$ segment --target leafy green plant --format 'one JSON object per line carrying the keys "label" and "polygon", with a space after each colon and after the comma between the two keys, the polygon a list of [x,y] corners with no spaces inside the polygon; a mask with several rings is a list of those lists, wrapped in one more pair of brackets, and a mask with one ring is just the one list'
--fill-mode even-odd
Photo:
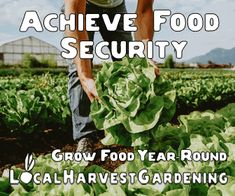
{"label": "leafy green plant", "polygon": [[[120,130],[127,131],[126,135],[131,134],[137,134],[142,133],[151,129],[159,123],[166,123],[173,117],[174,113],[175,90],[173,88],[169,88],[168,84],[163,81],[160,77],[156,80],[156,78],[153,66],[149,64],[147,60],[138,58],[130,59],[125,58],[123,61],[111,63],[106,63],[98,74],[96,81],[97,89],[99,100],[94,101],[91,106],[91,116],[97,128],[114,134],[115,133],[112,129],[118,126]],[[116,136],[112,135],[112,136],[117,138],[119,134],[116,134]],[[161,88],[158,87],[162,84]]]}

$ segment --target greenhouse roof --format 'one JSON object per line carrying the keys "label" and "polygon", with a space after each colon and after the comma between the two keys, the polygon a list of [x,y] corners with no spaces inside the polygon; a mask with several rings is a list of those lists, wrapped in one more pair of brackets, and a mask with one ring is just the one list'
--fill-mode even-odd
{"label": "greenhouse roof", "polygon": [[42,42],[49,44],[50,46],[55,48],[58,49],[58,48],[53,45],[52,44],[45,41],[34,36],[24,36],[20,37],[16,37],[0,41],[0,47],[4,45],[5,44],[19,40],[28,38],[35,39],[36,39]]}

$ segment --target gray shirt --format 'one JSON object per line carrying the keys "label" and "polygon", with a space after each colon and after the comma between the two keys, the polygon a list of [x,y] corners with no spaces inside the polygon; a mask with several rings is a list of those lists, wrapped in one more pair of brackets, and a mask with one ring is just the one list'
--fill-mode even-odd
{"label": "gray shirt", "polygon": [[122,0],[87,0],[90,2],[100,7],[111,8],[113,8],[118,6],[124,1]]}

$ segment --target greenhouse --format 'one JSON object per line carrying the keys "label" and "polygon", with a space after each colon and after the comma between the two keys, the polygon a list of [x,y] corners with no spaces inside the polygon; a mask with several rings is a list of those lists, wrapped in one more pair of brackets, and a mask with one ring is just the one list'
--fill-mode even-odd
{"label": "greenhouse", "polygon": [[8,41],[0,42],[0,62],[1,64],[10,65],[14,65],[21,64],[23,59],[24,54],[29,54],[35,57],[39,60],[43,59],[52,59],[56,61],[58,66],[66,66],[66,61],[60,56],[60,52],[59,49],[52,45],[44,41],[32,36],[29,36],[25,37]]}

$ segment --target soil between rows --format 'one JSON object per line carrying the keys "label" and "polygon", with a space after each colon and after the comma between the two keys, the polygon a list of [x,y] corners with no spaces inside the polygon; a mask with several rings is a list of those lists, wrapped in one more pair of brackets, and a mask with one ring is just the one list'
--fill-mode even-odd
{"label": "soil between rows", "polygon": [[[49,129],[39,133],[34,133],[29,135],[23,134],[14,134],[10,133],[6,134],[6,133],[0,130],[0,175],[1,177],[3,170],[15,165],[18,167],[23,168],[24,166],[24,162],[25,158],[28,153],[34,153],[36,156],[43,155],[50,153],[56,149],[60,149],[64,152],[76,152],[77,142],[72,139],[72,133],[68,131],[64,131],[60,130],[58,131]],[[109,149],[113,152],[129,152],[134,150],[130,147],[126,147],[115,145],[107,147],[102,145],[101,142],[95,144],[94,150],[97,154],[95,161],[90,163],[89,165],[95,164],[101,166],[107,170],[112,171],[124,162],[118,161],[114,162],[108,159],[104,162],[100,161],[99,153],[102,148]]]}

